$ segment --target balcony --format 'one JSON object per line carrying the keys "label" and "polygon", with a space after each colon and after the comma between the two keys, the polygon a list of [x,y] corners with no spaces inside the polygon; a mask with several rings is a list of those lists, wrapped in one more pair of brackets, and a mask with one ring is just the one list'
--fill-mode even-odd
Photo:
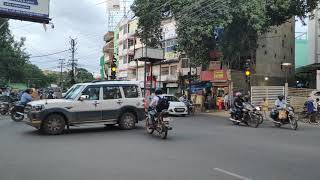
{"label": "balcony", "polygon": [[174,82],[178,81],[178,75],[177,74],[175,75],[161,75],[161,80],[159,76],[158,77],[159,81],[164,82]]}

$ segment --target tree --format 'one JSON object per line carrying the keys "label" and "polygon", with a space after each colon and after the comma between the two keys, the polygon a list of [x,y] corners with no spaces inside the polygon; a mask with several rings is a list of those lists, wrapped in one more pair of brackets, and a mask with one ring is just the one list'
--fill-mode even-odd
{"label": "tree", "polygon": [[83,68],[79,68],[78,70],[77,68],[76,79],[77,83],[82,83],[89,82],[94,80],[93,74],[89,72],[87,72],[89,71]]}
{"label": "tree", "polygon": [[[164,14],[170,14],[177,21],[178,45],[178,49],[186,53],[193,63],[198,64],[207,64],[211,59],[210,52],[214,50],[218,50],[223,52],[225,60],[231,61],[240,56],[247,56],[253,53],[257,47],[257,40],[260,35],[265,33],[273,26],[281,25],[294,16],[298,16],[302,19],[306,17],[308,13],[315,9],[319,0],[172,0],[168,1],[158,0],[135,0],[132,9],[135,14],[139,19],[138,25],[139,29],[138,37],[142,38],[143,42],[152,45],[158,44],[161,39],[161,28],[160,30],[161,21],[165,18]],[[220,42],[216,41],[214,34],[215,28],[223,28],[224,32]]]}

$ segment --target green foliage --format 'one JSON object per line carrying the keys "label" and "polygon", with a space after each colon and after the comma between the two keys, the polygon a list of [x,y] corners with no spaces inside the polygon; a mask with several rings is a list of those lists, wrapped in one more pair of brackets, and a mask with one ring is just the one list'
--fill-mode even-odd
{"label": "green foliage", "polygon": [[[138,25],[139,29],[138,35],[143,41],[149,45],[157,45],[161,39],[161,21],[166,18],[163,14],[171,14],[177,22],[178,44],[179,50],[186,53],[194,64],[206,64],[211,60],[210,55],[210,51],[215,50],[219,50],[223,52],[225,60],[231,61],[240,56],[249,56],[257,47],[257,40],[258,36],[268,31],[273,26],[281,25],[293,17],[298,16],[302,19],[306,17],[307,13],[315,9],[319,0],[170,0],[166,1],[160,0],[135,0],[132,9],[135,14],[139,19]],[[224,34],[220,43],[216,42],[213,36],[213,32],[216,27],[224,28]]]}
{"label": "green foliage", "polygon": [[85,69],[84,68],[80,68],[78,69],[77,70],[76,79],[77,83],[83,83],[90,82],[94,80],[93,74],[92,74]]}

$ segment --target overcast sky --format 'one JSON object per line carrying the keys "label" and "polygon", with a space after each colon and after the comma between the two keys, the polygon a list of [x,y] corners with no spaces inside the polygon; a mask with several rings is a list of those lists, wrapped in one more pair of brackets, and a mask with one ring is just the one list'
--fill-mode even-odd
{"label": "overcast sky", "polygon": [[[49,28],[45,31],[42,24],[10,20],[10,27],[13,34],[16,38],[26,37],[26,51],[33,56],[43,55],[65,50],[66,49],[70,48],[70,37],[77,38],[78,45],[77,46],[76,58],[78,59],[79,67],[83,67],[92,72],[99,73],[99,58],[103,55],[102,50],[104,44],[103,37],[107,30],[107,24],[106,5],[102,4],[96,5],[103,0],[51,0],[50,15],[55,27],[54,29]],[[66,59],[66,61],[70,59],[71,54],[69,51],[64,53],[42,58],[32,58],[31,62],[39,66],[44,69],[58,70],[58,59]]]}
{"label": "overcast sky", "polygon": [[[99,58],[103,55],[102,50],[104,44],[103,37],[107,30],[107,21],[106,4],[102,3],[104,0],[51,0],[50,12],[50,16],[55,27],[54,29],[49,28],[45,31],[42,24],[33,23],[14,20],[10,20],[10,27],[15,38],[19,39],[22,37],[26,37],[26,51],[33,56],[43,55],[65,50],[70,48],[70,37],[77,38],[77,47],[76,58],[78,59],[79,67],[83,67],[94,73],[99,73]],[[55,70],[59,71],[58,64],[58,59],[66,59],[67,62],[70,59],[71,53],[69,52],[41,58],[32,58],[31,62],[43,69]],[[305,31],[307,27],[302,28],[299,24],[296,31]]]}

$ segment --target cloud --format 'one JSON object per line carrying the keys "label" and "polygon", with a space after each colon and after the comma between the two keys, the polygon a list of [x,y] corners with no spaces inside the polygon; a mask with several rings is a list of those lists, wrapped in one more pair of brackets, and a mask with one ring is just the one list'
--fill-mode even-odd
{"label": "cloud", "polygon": [[[107,18],[105,4],[95,5],[102,1],[85,0],[53,0],[50,5],[50,16],[55,27],[54,29],[49,28],[45,33],[43,25],[39,24],[14,20],[10,20],[10,26],[13,34],[18,40],[22,37],[26,37],[26,50],[33,56],[42,55],[64,50],[70,48],[70,37],[77,38],[77,48],[76,57],[79,61],[79,66],[86,68],[91,72],[99,72],[99,58],[103,55],[102,50],[104,44],[103,37],[107,30]],[[30,59],[33,63],[44,69],[58,70],[57,68],[59,63],[58,59],[62,58],[68,60],[70,59],[71,53],[69,52],[64,53],[48,57]]]}

